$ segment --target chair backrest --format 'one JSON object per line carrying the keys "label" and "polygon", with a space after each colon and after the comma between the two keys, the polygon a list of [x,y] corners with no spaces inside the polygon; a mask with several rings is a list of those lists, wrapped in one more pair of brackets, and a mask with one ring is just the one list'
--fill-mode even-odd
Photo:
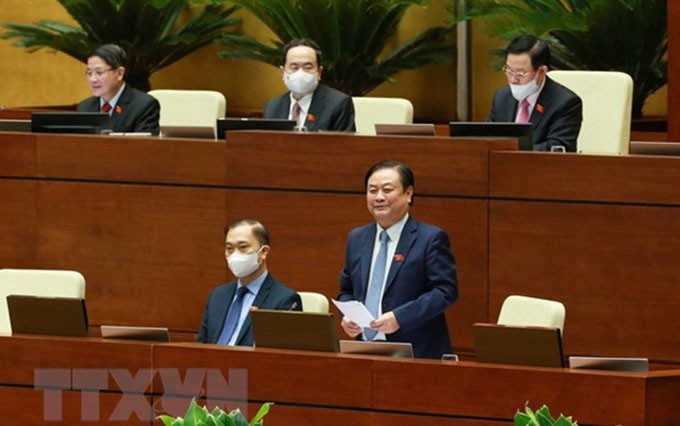
{"label": "chair backrest", "polygon": [[56,297],[68,297],[85,298],[85,280],[82,274],[76,271],[58,270],[4,269],[0,269],[0,332],[11,333],[11,327],[6,298],[9,294]]}
{"label": "chair backrest", "polygon": [[149,94],[157,99],[161,105],[160,120],[160,126],[166,126],[170,125],[177,126],[208,126],[216,128],[216,122],[218,118],[224,118],[226,111],[226,100],[223,94],[217,91],[199,90],[178,90],[161,89],[149,91]]}
{"label": "chair backrest", "polygon": [[577,150],[582,153],[629,154],[633,85],[633,79],[626,73],[611,71],[569,71],[555,70],[548,73],[549,77],[575,92],[583,100],[583,120],[577,143]]}
{"label": "chair backrest", "polygon": [[327,298],[323,294],[314,292],[298,292],[301,298],[302,302],[302,308],[303,312],[322,313],[329,313],[329,303]]}
{"label": "chair backrest", "polygon": [[554,327],[563,330],[564,323],[566,314],[564,305],[559,302],[545,299],[516,295],[511,295],[506,298],[501,308],[497,323],[500,324],[514,326],[531,326]]}
{"label": "chair backrest", "polygon": [[409,100],[401,98],[375,97],[352,97],[355,110],[355,124],[357,133],[371,135],[375,135],[374,124],[409,124],[413,122],[413,105]]}

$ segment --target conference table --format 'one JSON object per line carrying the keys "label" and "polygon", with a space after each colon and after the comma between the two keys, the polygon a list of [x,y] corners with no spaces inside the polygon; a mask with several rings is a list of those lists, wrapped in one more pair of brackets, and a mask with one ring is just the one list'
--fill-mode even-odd
{"label": "conference table", "polygon": [[439,361],[257,348],[228,347],[190,343],[158,343],[80,338],[18,335],[0,337],[0,416],[24,425],[53,424],[154,424],[155,416],[165,413],[182,415],[193,397],[212,408],[217,404],[226,409],[240,408],[252,417],[262,402],[275,402],[264,424],[335,425],[488,425],[511,424],[516,410],[523,410],[526,402],[534,409],[545,403],[556,414],[572,415],[582,425],[678,425],[677,409],[680,398],[680,370],[662,370],[647,372],[621,372],[484,364],[468,361]]}

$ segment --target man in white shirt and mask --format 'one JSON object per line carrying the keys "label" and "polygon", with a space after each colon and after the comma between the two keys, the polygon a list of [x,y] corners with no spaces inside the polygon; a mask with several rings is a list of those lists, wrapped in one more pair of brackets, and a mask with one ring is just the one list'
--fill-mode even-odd
{"label": "man in white shirt and mask", "polygon": [[320,83],[323,70],[321,63],[322,53],[316,42],[308,39],[293,39],[283,47],[281,68],[283,82],[289,91],[268,101],[264,108],[263,118],[293,119],[297,121],[297,126],[302,127],[309,131],[355,131],[355,112],[351,97],[344,93]]}
{"label": "man in white shirt and mask", "polygon": [[202,323],[199,330],[197,341],[203,343],[213,343],[227,345],[252,346],[254,342],[252,322],[249,313],[251,309],[302,310],[301,297],[293,290],[275,280],[267,270],[266,260],[271,251],[269,233],[261,222],[250,219],[241,219],[225,227],[225,256],[230,270],[237,280],[222,285],[211,291],[205,307]]}
{"label": "man in white shirt and mask", "polygon": [[582,101],[576,94],[564,86],[549,78],[547,74],[550,66],[550,50],[546,43],[532,35],[524,35],[513,39],[506,49],[505,64],[503,70],[506,74],[508,85],[496,91],[487,122],[509,122],[532,123],[533,151],[551,151],[551,147],[564,147],[564,151],[575,152],[577,139],[581,127],[582,117]]}

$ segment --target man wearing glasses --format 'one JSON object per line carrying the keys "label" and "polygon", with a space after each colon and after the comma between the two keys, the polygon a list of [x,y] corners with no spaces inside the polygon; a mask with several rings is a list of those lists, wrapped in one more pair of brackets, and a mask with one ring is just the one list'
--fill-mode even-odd
{"label": "man wearing glasses", "polygon": [[106,44],[95,49],[88,59],[85,75],[91,90],[94,96],[85,99],[77,107],[77,111],[84,112],[103,112],[110,115],[109,125],[113,132],[140,132],[158,135],[160,131],[159,121],[160,117],[160,104],[155,98],[143,92],[133,88],[125,83],[127,54],[120,46],[113,44]]}
{"label": "man wearing glasses", "polygon": [[576,94],[564,86],[552,80],[546,75],[550,65],[550,50],[546,43],[532,35],[524,35],[513,39],[506,49],[505,65],[502,70],[506,73],[508,85],[496,91],[487,121],[494,122],[507,122],[532,123],[533,151],[547,151],[556,150],[552,147],[563,147],[565,151],[576,152],[576,143],[582,120],[582,101]]}

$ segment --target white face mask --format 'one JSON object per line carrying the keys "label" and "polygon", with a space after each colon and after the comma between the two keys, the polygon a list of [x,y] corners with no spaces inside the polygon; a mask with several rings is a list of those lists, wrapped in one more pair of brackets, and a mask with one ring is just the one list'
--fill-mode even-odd
{"label": "white face mask", "polygon": [[236,251],[227,257],[228,266],[231,271],[236,277],[241,278],[248,276],[257,270],[260,265],[259,256],[261,249],[256,253],[244,254]]}
{"label": "white face mask", "polygon": [[522,84],[509,84],[511,89],[512,95],[518,102],[537,92],[540,88],[535,78],[530,81],[526,83]]}
{"label": "white face mask", "polygon": [[284,73],[284,83],[291,92],[298,94],[307,94],[313,92],[318,86],[318,72],[309,73],[302,70],[299,70],[293,73]]}

